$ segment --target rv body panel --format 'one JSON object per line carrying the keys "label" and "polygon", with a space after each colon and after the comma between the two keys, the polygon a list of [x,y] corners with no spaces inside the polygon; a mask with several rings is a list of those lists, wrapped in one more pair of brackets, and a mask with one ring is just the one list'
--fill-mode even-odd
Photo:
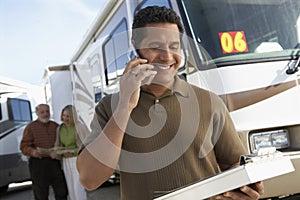
{"label": "rv body panel", "polygon": [[[238,1],[208,0],[187,1],[165,0],[147,0],[141,1],[121,0],[119,1],[110,1],[100,13],[95,22],[89,30],[87,35],[71,60],[72,70],[70,70],[73,83],[73,102],[77,108],[79,115],[87,119],[85,123],[89,128],[94,112],[94,106],[103,96],[119,91],[119,80],[128,60],[124,60],[130,50],[131,26],[134,13],[139,9],[148,5],[166,5],[172,7],[181,17],[186,30],[182,42],[185,64],[178,72],[185,76],[188,82],[216,93],[223,99],[229,110],[240,137],[249,153],[257,150],[255,145],[266,145],[254,139],[259,136],[273,136],[277,139],[274,143],[288,141],[286,146],[277,148],[292,158],[296,172],[265,181],[266,192],[263,197],[280,196],[299,193],[299,168],[300,142],[299,137],[300,121],[298,115],[300,110],[299,71],[291,74],[286,73],[287,69],[292,68],[299,58],[299,48],[291,47],[300,41],[295,39],[295,32],[299,35],[299,26],[291,25],[299,15],[299,2],[294,0],[267,2],[262,0],[242,2]],[[289,17],[288,23],[280,23],[285,17]],[[294,10],[287,16],[285,10]],[[292,187],[287,188],[287,179]],[[277,13],[276,17],[281,16],[275,20],[273,13]],[[267,20],[257,20],[262,18]],[[266,48],[269,52],[264,52]]]}

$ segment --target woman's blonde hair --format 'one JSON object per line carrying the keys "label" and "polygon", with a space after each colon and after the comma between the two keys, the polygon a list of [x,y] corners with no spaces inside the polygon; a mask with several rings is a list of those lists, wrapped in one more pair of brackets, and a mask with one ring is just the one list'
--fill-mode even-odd
{"label": "woman's blonde hair", "polygon": [[62,109],[60,119],[61,117],[61,121],[63,121],[63,112],[65,111],[69,114],[70,118],[70,120],[73,124],[74,123],[74,119],[73,112],[74,107],[72,105],[68,105],[66,106]]}

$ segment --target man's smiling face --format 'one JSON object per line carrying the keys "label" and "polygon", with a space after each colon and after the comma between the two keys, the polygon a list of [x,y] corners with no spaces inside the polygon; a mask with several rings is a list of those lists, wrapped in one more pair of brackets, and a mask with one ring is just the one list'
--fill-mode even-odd
{"label": "man's smiling face", "polygon": [[146,31],[144,39],[141,41],[140,46],[139,52],[141,57],[147,59],[149,64],[151,64],[155,66],[154,70],[156,70],[157,74],[152,82],[158,84],[163,85],[169,87],[173,82],[178,69],[181,63],[181,58],[180,49],[181,51],[180,33],[176,24],[170,23],[154,23],[146,26]]}

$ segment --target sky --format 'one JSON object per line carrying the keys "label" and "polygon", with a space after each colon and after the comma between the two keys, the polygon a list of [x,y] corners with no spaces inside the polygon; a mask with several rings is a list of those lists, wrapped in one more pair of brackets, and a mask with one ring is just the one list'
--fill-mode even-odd
{"label": "sky", "polygon": [[72,57],[82,41],[85,35],[108,0],[0,0],[0,75],[12,79],[14,79],[36,85],[42,85],[42,77],[47,66],[52,66],[69,64]]}

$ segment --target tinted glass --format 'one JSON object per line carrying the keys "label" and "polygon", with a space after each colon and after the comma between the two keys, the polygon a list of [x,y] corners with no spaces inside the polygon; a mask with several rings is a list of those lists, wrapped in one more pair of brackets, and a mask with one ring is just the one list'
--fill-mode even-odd
{"label": "tinted glass", "polygon": [[296,47],[299,51],[300,29],[300,0],[192,0],[194,1],[184,0],[182,2],[188,16],[187,17],[191,24],[193,33],[197,42],[209,53],[210,57],[214,59],[216,63],[221,62],[236,61],[253,59],[274,58],[282,57],[297,54]]}

